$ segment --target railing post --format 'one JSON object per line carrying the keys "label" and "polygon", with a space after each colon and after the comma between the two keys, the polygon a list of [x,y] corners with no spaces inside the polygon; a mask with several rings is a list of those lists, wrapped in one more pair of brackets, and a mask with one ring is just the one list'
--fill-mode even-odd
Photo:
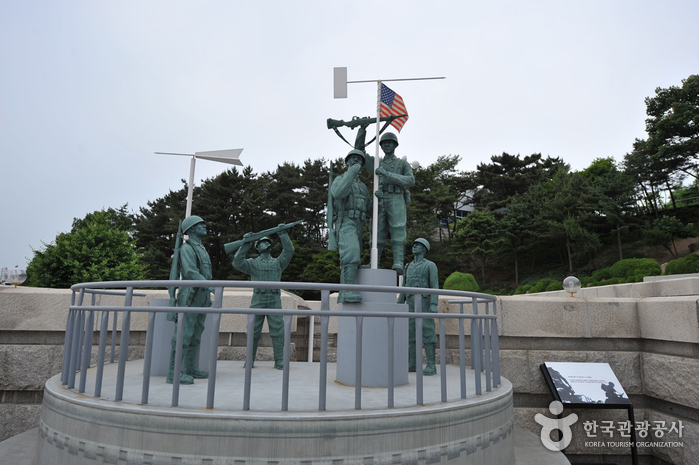
{"label": "railing post", "polygon": [[[480,362],[479,366],[482,366],[482,359],[479,353],[473,351],[474,344],[473,339],[477,331],[473,332],[473,322],[479,320],[474,318],[471,322],[471,341],[472,339],[471,345],[472,349],[471,358],[471,368],[475,370],[476,363],[474,357],[478,356]],[[472,297],[472,315],[478,315],[478,302],[477,297]],[[479,345],[480,348],[480,342]]]}
{"label": "railing post", "polygon": [[142,389],[141,404],[148,404],[151,369],[153,350],[153,342],[156,316],[156,312],[150,311],[152,312],[148,312],[148,318],[146,338],[144,359],[143,368],[143,380]]}
{"label": "railing post", "polygon": [[77,350],[73,355],[75,360],[76,371],[80,369],[81,362],[85,337],[86,325],[86,312],[82,309],[79,314],[79,323],[80,329]]}
{"label": "railing post", "polygon": [[483,319],[484,331],[484,347],[485,367],[486,391],[492,391],[491,378],[492,373],[491,370],[491,349],[490,332],[490,328],[491,324],[489,319]]}
{"label": "railing post", "polygon": [[[465,342],[464,319],[459,317],[459,348],[460,378],[461,398],[465,400],[467,396],[466,383],[465,351]],[[463,302],[459,302],[460,314],[464,314],[463,306]]]}
{"label": "railing post", "polygon": [[116,341],[117,330],[118,322],[118,312],[114,311],[112,331],[111,344],[110,363],[114,363],[115,359]]}
{"label": "railing post", "polygon": [[[73,389],[75,385],[75,379],[77,366],[77,356],[80,338],[80,333],[82,330],[80,316],[83,310],[77,310],[73,323],[73,329],[71,339],[71,345],[70,356],[68,361],[69,366],[67,389]],[[84,289],[80,289],[77,305],[82,308],[82,306],[84,295]]]}
{"label": "railing post", "polygon": [[[207,398],[206,409],[214,409],[215,386],[217,370],[218,347],[220,328],[221,312],[212,314],[213,334],[210,345],[209,372],[207,391]],[[223,287],[216,287],[215,292],[213,307],[218,309],[222,309],[223,291]]]}
{"label": "railing post", "polygon": [[284,335],[283,358],[283,374],[282,397],[282,411],[288,411],[289,383],[290,354],[291,334],[291,327],[292,317],[288,315],[284,315]]}
{"label": "railing post", "polygon": [[446,356],[445,323],[444,318],[439,318],[439,325],[440,335],[439,339],[440,349],[440,374],[441,394],[441,398],[442,402],[447,402],[447,394],[446,361]]}
{"label": "railing post", "polygon": [[492,322],[491,328],[492,334],[493,367],[493,381],[495,389],[501,385],[500,373],[499,345],[499,336],[497,320],[497,313],[496,300],[493,303],[493,313],[496,318]]}
{"label": "railing post", "polygon": [[479,354],[482,352],[481,345],[481,337],[478,319],[475,318],[471,320],[471,357],[473,365],[476,395],[482,395],[481,370],[481,358]]}
{"label": "railing post", "polygon": [[395,362],[394,358],[395,354],[394,346],[395,336],[395,318],[389,317],[387,320],[387,331],[388,351],[387,355],[388,375],[388,408],[394,408],[394,385],[395,383],[394,378]]}
{"label": "railing post", "polygon": [[244,391],[243,410],[250,410],[251,380],[252,366],[254,362],[252,355],[253,348],[254,326],[255,314],[248,314],[248,321],[247,329],[246,350],[245,374],[244,385]]}
{"label": "railing post", "polygon": [[180,379],[182,367],[183,342],[184,340],[184,326],[186,315],[184,312],[177,312],[176,344],[175,351],[175,359],[173,373],[173,388],[171,402],[171,406],[175,407],[179,405],[179,397]]}
{"label": "railing post", "polygon": [[[81,366],[81,373],[78,393],[84,393],[86,385],[87,373],[89,367],[92,348],[92,342],[94,330],[94,317],[95,311],[90,309],[87,316],[87,320],[85,328],[85,333]],[[93,304],[94,302],[94,293],[93,295]]]}
{"label": "railing post", "polygon": [[[128,357],[130,330],[130,310],[125,310],[122,323],[121,336],[120,343],[115,396],[115,401],[121,401],[123,398],[123,391],[126,363]],[[124,307],[128,308],[132,306],[133,292],[133,287],[127,287],[124,305]]]}
{"label": "railing post", "polygon": [[355,378],[355,409],[360,410],[361,408],[361,399],[362,377],[363,334],[363,316],[356,316],[356,333]]}
{"label": "railing post", "polygon": [[[415,340],[416,352],[416,401],[417,405],[423,405],[423,361],[422,352],[423,348],[422,337],[422,325],[423,321],[422,318],[415,318],[415,334],[416,342]],[[414,310],[415,314],[422,314],[422,294],[414,294]]]}
{"label": "railing post", "polygon": [[[67,385],[70,366],[70,358],[72,343],[73,326],[75,323],[75,318],[77,311],[73,310],[69,310],[64,338],[64,350],[62,364],[62,368],[61,385]],[[72,290],[71,301],[71,307],[75,305],[75,296],[76,292]]]}
{"label": "railing post", "polygon": [[[321,316],[320,368],[319,379],[319,411],[326,411],[327,381],[327,352],[328,338],[329,316]],[[321,293],[321,310],[329,312],[330,308],[329,297],[329,291],[324,289]]]}
{"label": "railing post", "polygon": [[314,342],[314,336],[315,316],[309,316],[309,323],[308,346],[308,362],[311,363],[313,362]]}
{"label": "railing post", "polygon": [[94,397],[100,397],[101,395],[105,358],[107,334],[108,333],[109,311],[101,311],[101,318],[100,337],[97,360],[97,367],[95,383]]}

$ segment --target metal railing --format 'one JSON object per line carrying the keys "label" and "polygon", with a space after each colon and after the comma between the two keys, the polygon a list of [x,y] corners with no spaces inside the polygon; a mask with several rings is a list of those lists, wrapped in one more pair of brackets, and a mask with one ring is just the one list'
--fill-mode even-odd
{"label": "metal railing", "polygon": [[[129,342],[132,312],[148,313],[143,372],[141,404],[148,404],[153,353],[153,343],[157,313],[177,311],[177,340],[174,373],[181,371],[184,313],[210,313],[214,336],[209,343],[209,373],[206,404],[207,409],[214,408],[220,323],[222,314],[247,314],[247,331],[243,410],[249,410],[252,381],[252,359],[254,315],[283,315],[284,333],[282,396],[282,411],[288,411],[291,331],[292,316],[321,317],[318,411],[326,411],[326,399],[328,352],[328,331],[330,318],[355,317],[356,327],[355,409],[361,409],[362,331],[364,318],[387,318],[387,339],[388,369],[387,408],[394,407],[394,384],[392,375],[394,371],[393,348],[396,318],[415,318],[417,366],[422,368],[422,320],[430,317],[439,321],[439,331],[441,402],[447,402],[446,338],[445,320],[453,319],[459,320],[460,398],[467,399],[465,358],[466,352],[464,320],[471,320],[471,335],[470,339],[471,365],[475,373],[475,396],[482,396],[481,372],[486,382],[486,392],[497,388],[501,385],[496,300],[495,296],[471,292],[405,287],[284,282],[163,280],[159,281],[123,281],[84,283],[72,286],[73,293],[67,320],[61,381],[68,389],[75,390],[76,374],[80,373],[77,392],[85,394],[88,369],[92,353],[96,311],[101,311],[98,348],[93,396],[101,398],[110,311],[113,315],[111,363],[114,359],[117,319],[117,313],[122,312],[118,363],[114,401],[122,401]],[[321,310],[230,308],[223,308],[223,292],[225,288],[264,288],[306,290],[321,290]],[[402,293],[414,294],[415,313],[373,312],[346,310],[330,311],[330,293],[341,290],[397,294]],[[212,307],[132,306],[133,297],[145,295],[133,292],[138,288],[167,288],[172,287],[206,287],[215,289]],[[422,313],[422,296],[434,294],[459,298],[448,302],[460,304],[460,313]],[[95,294],[124,295],[124,306],[95,306]],[[423,369],[416,369],[416,405],[423,405]],[[171,407],[179,404],[179,376],[173,376]],[[472,305],[473,314],[464,314],[464,303]],[[84,305],[85,294],[92,294],[92,305]],[[485,304],[485,314],[478,314],[478,304]],[[490,314],[490,302],[494,310]]]}

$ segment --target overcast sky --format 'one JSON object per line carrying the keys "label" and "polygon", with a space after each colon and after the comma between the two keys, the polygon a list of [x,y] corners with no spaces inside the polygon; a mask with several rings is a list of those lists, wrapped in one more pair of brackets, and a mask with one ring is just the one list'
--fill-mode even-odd
{"label": "overcast sky", "polygon": [[[36,250],[70,228],[73,220],[93,211],[125,204],[133,211],[179,187],[189,171],[190,158],[158,155],[153,152],[191,153],[244,147],[241,160],[258,173],[274,170],[279,163],[343,156],[349,149],[326,125],[326,118],[343,119],[376,114],[376,84],[348,84],[349,98],[333,100],[333,67],[347,66],[349,81],[445,76],[444,80],[386,83],[403,97],[411,117],[399,135],[398,155],[428,166],[441,155],[458,154],[463,159],[459,168],[466,171],[502,152],[560,157],[578,171],[599,157],[613,157],[620,163],[636,138],[644,138],[645,97],[654,95],[655,88],[681,84],[682,79],[699,72],[699,2],[634,0],[584,1],[308,1],[0,0],[0,267],[25,266]],[[195,185],[227,169],[229,165],[198,160]]]}

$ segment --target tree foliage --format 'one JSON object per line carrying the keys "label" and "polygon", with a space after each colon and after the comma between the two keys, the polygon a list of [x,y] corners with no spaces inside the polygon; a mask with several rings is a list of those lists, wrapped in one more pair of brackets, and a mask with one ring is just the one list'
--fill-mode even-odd
{"label": "tree foliage", "polygon": [[648,142],[652,159],[665,164],[669,172],[682,172],[699,180],[699,171],[696,158],[699,154],[699,90],[699,75],[692,75],[682,81],[682,87],[657,88],[655,97],[647,97],[645,101],[647,109],[646,130],[648,134]]}
{"label": "tree foliage", "polygon": [[44,244],[43,250],[34,250],[34,256],[27,267],[28,279],[26,285],[38,287],[67,288],[76,283],[115,280],[139,280],[145,278],[145,268],[140,262],[136,248],[129,236],[131,229],[131,221],[123,206],[120,210],[109,209],[88,214],[84,219],[75,219],[71,231],[67,233],[60,233],[52,244]]}
{"label": "tree foliage", "polygon": [[541,154],[533,154],[520,159],[520,155],[512,155],[504,152],[499,156],[495,155],[491,157],[491,164],[478,164],[476,171],[470,174],[476,189],[473,196],[474,203],[479,207],[494,210],[504,207],[511,198],[525,193],[533,186],[552,179],[555,174],[560,170],[568,171],[569,167],[559,158],[548,157],[544,160]]}

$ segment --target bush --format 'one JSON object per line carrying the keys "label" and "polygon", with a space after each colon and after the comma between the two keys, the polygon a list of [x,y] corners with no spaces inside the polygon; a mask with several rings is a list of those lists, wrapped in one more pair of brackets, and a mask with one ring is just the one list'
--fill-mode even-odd
{"label": "bush", "polygon": [[539,281],[527,292],[528,294],[542,292],[561,290],[563,289],[562,285],[562,281],[551,278],[544,278]]}
{"label": "bush", "polygon": [[513,295],[525,294],[529,292],[528,291],[532,289],[533,286],[529,284],[523,284],[516,289]]}
{"label": "bush", "polygon": [[643,277],[648,276],[656,276],[662,274],[661,268],[657,261],[652,259],[633,258],[635,259],[627,259],[619,261],[610,267],[609,270],[613,278],[621,278],[626,282],[637,282],[642,281]]}
{"label": "bush", "polygon": [[480,288],[472,274],[458,272],[454,272],[445,280],[443,289],[463,291],[478,292]]}
{"label": "bush", "polygon": [[665,275],[688,274],[695,273],[699,273],[699,255],[694,254],[690,254],[682,258],[674,260],[668,263],[665,270]]}
{"label": "bush", "polygon": [[598,282],[606,280],[611,278],[613,276],[612,275],[609,268],[603,268],[605,269],[598,270],[593,273],[590,279],[594,282]]}

